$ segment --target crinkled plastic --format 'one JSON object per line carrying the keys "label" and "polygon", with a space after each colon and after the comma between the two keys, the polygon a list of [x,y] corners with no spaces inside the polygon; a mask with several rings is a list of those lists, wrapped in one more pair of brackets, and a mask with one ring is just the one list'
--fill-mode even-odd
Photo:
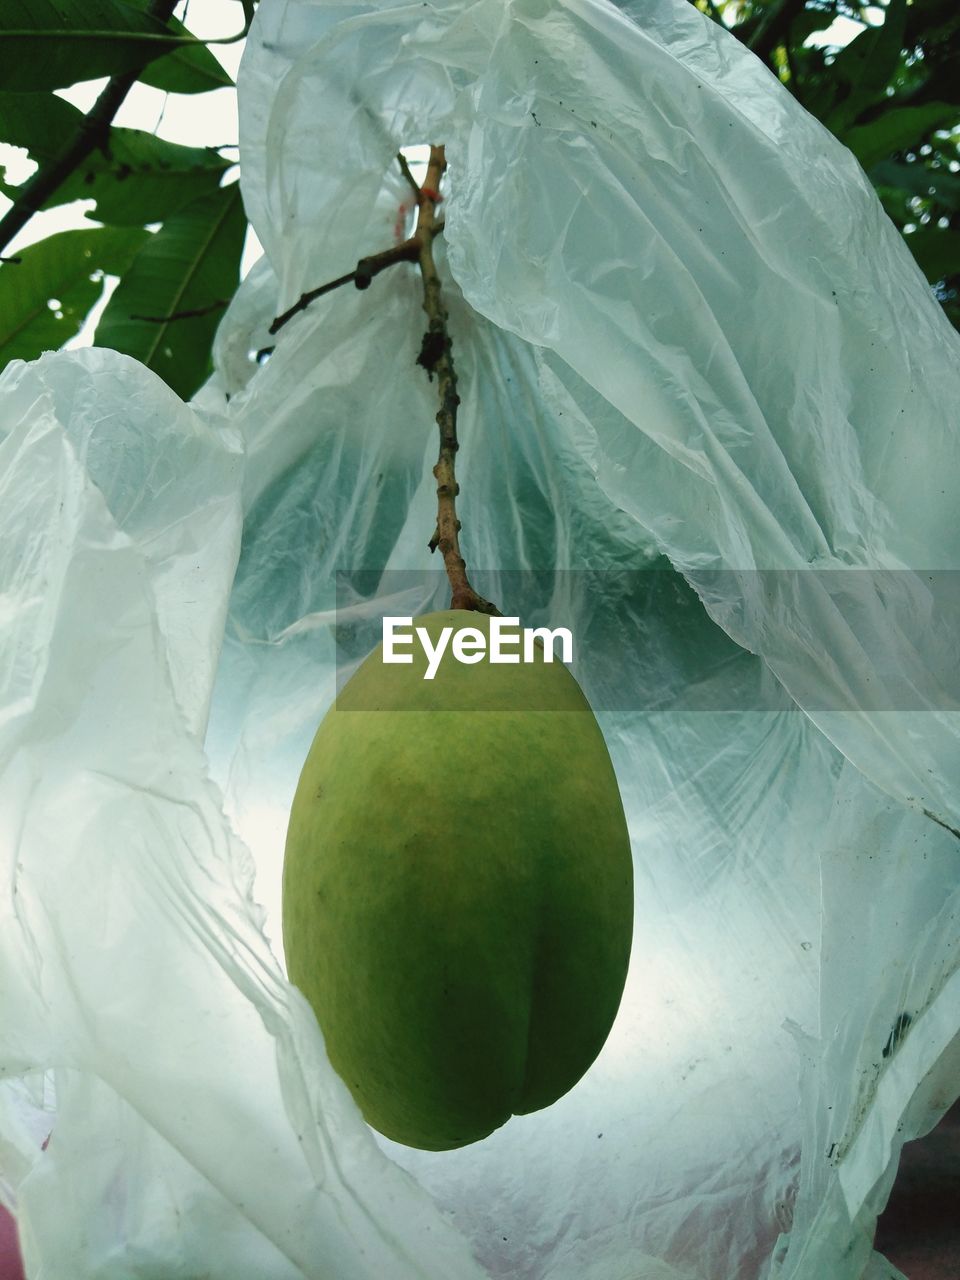
{"label": "crinkled plastic", "polygon": [[[855,162],[736,41],[681,0],[650,0],[620,12],[595,0],[452,0],[412,6],[262,0],[240,80],[244,201],[268,255],[243,285],[218,334],[217,379],[187,408],[142,368],[107,351],[50,356],[4,375],[0,527],[4,891],[0,937],[0,1186],[17,1205],[31,1277],[509,1277],[521,1280],[874,1280],[896,1273],[870,1247],[904,1141],[928,1130],[956,1096],[960,1058],[958,733],[950,629],[930,583],[960,568],[951,477],[960,461],[958,343]],[[268,363],[254,362],[273,314],[391,241],[407,191],[392,159],[401,144],[446,143],[445,275],[460,394],[463,547],[486,593],[505,599],[513,570],[590,571],[588,595],[547,573],[543,600],[583,639],[577,673],[598,711],[619,774],[635,852],[636,934],[626,993],[610,1039],[588,1076],[558,1103],[458,1152],[413,1152],[370,1133],[327,1062],[313,1015],[282,975],[276,913],[285,818],[301,762],[343,665],[333,627],[397,604],[414,613],[442,598],[425,541],[433,530],[436,389],[415,366],[423,322],[415,272],[397,267],[370,287],[326,295],[282,330]],[[346,592],[338,570],[384,570],[378,590]]]}

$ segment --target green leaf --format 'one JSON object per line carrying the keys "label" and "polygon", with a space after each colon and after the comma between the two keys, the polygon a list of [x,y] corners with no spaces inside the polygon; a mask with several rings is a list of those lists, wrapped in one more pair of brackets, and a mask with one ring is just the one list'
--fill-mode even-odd
{"label": "green leaf", "polygon": [[935,129],[954,120],[958,113],[958,107],[943,103],[931,103],[918,106],[905,106],[892,109],[867,125],[854,127],[841,134],[841,140],[854,152],[864,169],[868,170],[893,153],[921,143]]}
{"label": "green leaf", "polygon": [[26,149],[34,160],[41,161],[50,159],[60,151],[66,141],[76,133],[83,119],[83,113],[71,104],[51,93],[0,92],[0,141]]}
{"label": "green leaf", "polygon": [[[147,66],[139,77],[144,83],[165,91],[187,94],[201,93],[224,87],[234,87],[233,79],[209,49],[200,42],[192,45],[186,45],[158,59]],[[190,34],[180,21],[172,17],[168,23],[168,29],[181,36]],[[137,0],[139,8],[147,0]]]}
{"label": "green leaf", "polygon": [[831,10],[804,9],[793,18],[789,27],[789,43],[791,47],[801,46],[807,38],[815,32],[828,28],[835,19],[836,14]]}
{"label": "green leaf", "polygon": [[210,349],[216,328],[237,287],[246,223],[238,184],[234,183],[192,204],[170,218],[139,252],[108,303],[95,335],[95,343],[130,354],[157,372],[181,397],[188,398],[204,381],[210,366]]}
{"label": "green leaf", "polygon": [[927,280],[933,284],[960,273],[960,231],[947,228],[942,229],[930,225],[918,229],[904,237]]}
{"label": "green leaf", "polygon": [[[69,231],[53,235],[18,252],[19,261],[9,261],[0,265],[0,368],[13,359],[34,359],[48,349],[58,349],[79,330],[86,316],[103,291],[102,273],[121,275],[149,235],[144,229],[100,229]],[[50,304],[55,299],[60,305],[54,309]]]}
{"label": "green leaf", "polygon": [[885,89],[897,70],[901,57],[905,23],[907,0],[889,0],[882,26],[866,28],[840,51],[832,66],[833,77],[846,91],[833,109],[820,119],[837,135],[852,124],[866,107],[885,96]]}
{"label": "green leaf", "polygon": [[903,191],[911,195],[926,197],[951,210],[960,209],[960,175],[954,174],[945,169],[934,170],[922,161],[910,163],[887,160],[871,168],[868,175],[874,186]]}
{"label": "green leaf", "polygon": [[[216,190],[230,162],[213,149],[182,146],[134,129],[114,128],[110,132],[106,151],[93,151],[48,199],[44,209],[81,199],[95,199],[97,208],[87,216],[112,225],[135,225],[163,221],[193,201]],[[11,199],[16,197],[16,188],[6,190]]]}
{"label": "green leaf", "polygon": [[95,153],[75,172],[56,196],[57,204],[69,199],[96,198],[96,220],[115,225],[142,225],[146,222],[163,221],[200,197],[215,193],[230,162],[213,149],[185,147],[133,129],[115,128],[110,133],[109,154]]}
{"label": "green leaf", "polygon": [[0,83],[8,91],[40,91],[68,86],[80,81],[132,71],[182,44],[182,38],[167,30],[161,22],[122,0],[0,0]]}
{"label": "green leaf", "polygon": [[[112,225],[138,225],[165,220],[169,215],[218,187],[224,172],[232,164],[212,148],[192,148],[169,142],[142,131],[124,128],[112,128],[105,147],[94,150],[44,203],[44,210],[80,199],[96,199],[96,211],[88,216]],[[0,93],[0,141],[27,148],[34,160],[49,161],[83,124],[83,113],[53,94]],[[0,190],[12,200],[17,198],[18,188],[0,182]]]}

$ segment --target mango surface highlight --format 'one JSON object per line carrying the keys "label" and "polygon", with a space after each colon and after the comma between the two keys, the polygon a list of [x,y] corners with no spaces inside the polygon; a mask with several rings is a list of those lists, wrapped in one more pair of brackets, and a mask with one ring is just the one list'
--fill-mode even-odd
{"label": "mango surface highlight", "polygon": [[[459,663],[448,649],[432,682],[423,679],[427,660],[414,643],[412,665],[386,665],[380,647],[359,667],[319,727],[302,772],[291,812],[283,874],[283,939],[289,975],[315,1009],[330,1059],[371,1126],[398,1143],[429,1150],[453,1149],[484,1138],[510,1118],[548,1106],[574,1086],[598,1055],[613,1023],[624,987],[632,938],[633,877],[630,845],[619,791],[601,730],[577,683],[558,659],[513,665]],[[436,640],[443,626],[489,630],[489,618],[475,613],[447,611],[413,619]]]}

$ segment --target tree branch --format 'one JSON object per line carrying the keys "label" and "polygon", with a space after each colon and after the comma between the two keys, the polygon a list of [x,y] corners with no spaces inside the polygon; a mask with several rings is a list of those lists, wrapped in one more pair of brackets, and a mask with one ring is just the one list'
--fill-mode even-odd
{"label": "tree branch", "polygon": [[446,165],[443,146],[432,146],[427,173],[419,195],[419,214],[415,239],[419,239],[419,260],[424,292],[423,308],[428,318],[428,328],[424,337],[418,362],[426,369],[430,378],[437,374],[440,408],[436,418],[440,432],[439,460],[432,471],[437,480],[438,512],[436,531],[430,541],[430,550],[441,550],[452,594],[451,608],[469,610],[500,616],[496,606],[480,597],[469,583],[459,544],[460,523],[456,511],[456,497],[459,490],[455,474],[455,456],[459,447],[456,422],[459,399],[450,338],[447,329],[447,314],[443,306],[440,279],[433,257],[432,246],[437,231],[436,206],[439,202],[440,179]]}
{"label": "tree branch", "polygon": [[[358,289],[368,288],[373,278],[383,270],[402,261],[416,262],[419,258],[420,250],[419,231],[412,236],[396,246],[360,260],[353,271],[306,292],[286,311],[274,319],[268,331],[273,336],[296,315],[307,308],[315,299],[353,281]],[[422,202],[423,195],[402,153],[398,153],[397,158],[401,171],[415,193],[418,205]],[[433,226],[432,235],[442,234],[443,226],[442,221]],[[273,350],[265,347],[263,354]]]}
{"label": "tree branch", "polygon": [[[21,187],[14,203],[0,221],[0,250],[4,249],[47,200],[95,149],[105,147],[110,125],[123,101],[151,58],[145,56],[141,66],[111,79],[80,126],[77,133],[51,162],[40,167]],[[165,22],[172,16],[177,0],[152,0],[146,12],[151,16]]]}
{"label": "tree branch", "polygon": [[353,271],[305,293],[286,311],[274,319],[268,331],[273,336],[297,314],[305,309],[317,298],[352,281],[358,289],[366,289],[376,275],[388,267],[403,261],[418,261],[419,243],[415,236],[398,245],[360,260]]}
{"label": "tree branch", "polygon": [[398,152],[397,156],[397,160],[403,175],[412,189],[419,202],[420,192],[420,188],[416,181],[402,152]]}
{"label": "tree branch", "polygon": [[[470,586],[459,544],[460,523],[456,510],[457,486],[454,459],[459,446],[457,436],[457,383],[439,277],[433,257],[433,243],[443,230],[443,222],[435,213],[441,200],[438,187],[446,164],[443,146],[433,146],[430,151],[430,159],[423,187],[418,187],[402,155],[397,156],[403,173],[416,192],[418,215],[415,234],[398,245],[360,260],[354,271],[307,292],[272,322],[269,331],[273,336],[296,315],[322,295],[352,281],[360,290],[368,287],[375,274],[400,261],[418,261],[423,285],[423,308],[428,318],[428,328],[423,338],[418,361],[432,379],[437,374],[440,407],[436,417],[440,433],[439,459],[432,471],[437,481],[438,513],[436,528],[429,544],[431,552],[440,549],[451,588],[451,608],[501,616],[496,606],[483,598]],[[265,348],[256,354],[258,361],[270,354],[274,348]]]}

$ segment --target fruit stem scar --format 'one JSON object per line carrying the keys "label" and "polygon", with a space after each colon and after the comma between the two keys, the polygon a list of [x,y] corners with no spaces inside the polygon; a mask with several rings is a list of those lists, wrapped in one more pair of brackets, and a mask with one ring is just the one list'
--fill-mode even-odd
{"label": "fruit stem scar", "polygon": [[435,531],[428,544],[432,552],[440,550],[452,592],[451,608],[475,611],[500,617],[495,605],[479,596],[469,582],[459,542],[460,523],[456,511],[456,497],[459,491],[455,474],[455,456],[459,447],[457,436],[457,408],[460,403],[440,279],[433,256],[433,241],[442,224],[436,221],[436,207],[439,202],[440,178],[446,167],[444,146],[431,146],[426,176],[419,190],[417,227],[414,239],[419,242],[419,263],[423,286],[423,308],[428,318],[428,328],[423,338],[418,363],[425,368],[431,381],[436,373],[440,406],[436,418],[440,434],[439,459],[433,470],[437,483],[438,513]]}

